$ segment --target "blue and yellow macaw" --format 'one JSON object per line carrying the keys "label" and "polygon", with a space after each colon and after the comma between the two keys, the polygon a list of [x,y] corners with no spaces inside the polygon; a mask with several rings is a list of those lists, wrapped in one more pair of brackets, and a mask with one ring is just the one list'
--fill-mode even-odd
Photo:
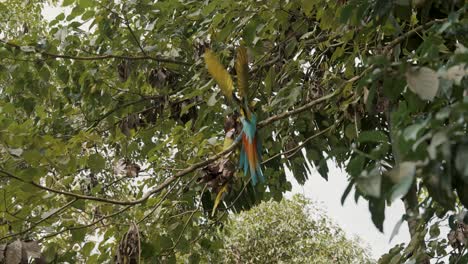
{"label": "blue and yellow macaw", "polygon": [[250,108],[250,103],[248,93],[248,63],[247,50],[242,46],[237,49],[237,56],[235,66],[237,77],[238,91],[239,99],[234,93],[234,87],[233,82],[227,70],[223,67],[214,53],[210,50],[206,49],[204,56],[208,71],[218,84],[220,88],[230,103],[235,102],[240,109],[241,116],[242,130],[241,134],[235,140],[241,140],[240,163],[240,167],[246,176],[250,172],[252,186],[255,186],[259,181],[264,183],[265,179],[261,167],[261,142],[258,138],[257,125],[257,118]]}

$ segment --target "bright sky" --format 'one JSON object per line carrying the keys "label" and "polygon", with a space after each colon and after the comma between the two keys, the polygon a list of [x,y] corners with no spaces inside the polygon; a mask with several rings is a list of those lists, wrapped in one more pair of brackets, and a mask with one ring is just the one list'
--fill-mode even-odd
{"label": "bright sky", "polygon": [[[376,228],[372,222],[367,203],[361,198],[357,204],[354,201],[354,191],[350,193],[344,205],[342,207],[340,200],[343,193],[348,183],[346,179],[346,173],[337,168],[335,164],[331,162],[328,164],[330,169],[328,182],[323,179],[315,170],[304,186],[300,186],[289,172],[288,178],[293,184],[292,192],[287,194],[288,197],[296,193],[300,193],[322,205],[327,212],[330,218],[334,220],[347,234],[350,237],[357,235],[364,241],[371,250],[372,255],[376,259],[397,244],[410,241],[408,229],[406,223],[402,225],[397,235],[389,242],[390,236],[395,225],[401,218],[404,211],[403,203],[399,200],[394,203],[391,207],[387,207],[385,212],[386,218],[384,224],[384,232],[383,234]],[[64,9],[60,7],[46,7],[43,11],[44,18],[50,21],[60,14]]]}
{"label": "bright sky", "polygon": [[315,169],[304,186],[299,185],[289,172],[288,179],[293,185],[292,192],[287,194],[287,196],[297,193],[302,194],[323,206],[329,216],[347,233],[348,237],[359,236],[369,247],[374,258],[378,259],[381,255],[388,252],[390,248],[400,243],[409,242],[410,238],[406,222],[402,225],[397,235],[389,242],[390,237],[396,223],[400,220],[404,210],[403,202],[400,200],[394,202],[391,207],[387,207],[385,212],[384,233],[382,233],[376,228],[372,222],[367,202],[361,198],[356,205],[354,198],[354,189],[348,196],[343,207],[341,204],[341,197],[348,184],[346,172],[340,170],[334,162],[328,162],[329,172],[328,177],[328,181],[324,180]]}

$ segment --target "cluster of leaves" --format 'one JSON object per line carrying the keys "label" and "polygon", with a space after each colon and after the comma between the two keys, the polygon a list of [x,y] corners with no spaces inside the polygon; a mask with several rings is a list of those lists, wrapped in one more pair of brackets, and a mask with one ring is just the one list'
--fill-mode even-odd
{"label": "cluster of leaves", "polygon": [[[430,224],[453,219],[468,202],[467,136],[466,65],[468,54],[466,4],[462,1],[359,0],[247,1],[222,0],[202,1],[115,1],[65,0],[62,4],[66,10],[50,22],[41,21],[42,1],[14,1],[0,3],[0,47],[0,221],[0,241],[19,238],[43,242],[46,261],[106,263],[132,221],[139,225],[142,260],[174,262],[177,256],[190,254],[194,263],[200,255],[196,249],[218,250],[221,242],[205,231],[221,223],[228,213],[247,209],[264,199],[280,200],[291,185],[286,179],[285,167],[290,169],[299,183],[304,183],[314,166],[324,178],[328,177],[327,159],[333,159],[349,173],[349,185],[342,200],[356,187],[355,199],[366,198],[375,224],[382,231],[386,205],[403,196],[407,210],[403,218],[411,226],[412,242],[393,250],[403,261],[424,258],[427,254],[439,258],[452,253],[435,250],[449,243],[438,238],[436,243],[424,243]],[[211,216],[215,198],[204,185],[196,182],[201,169],[221,157],[224,117],[232,112],[207,72],[201,54],[206,45],[220,55],[222,62],[232,72],[236,48],[241,41],[249,49],[250,90],[254,96],[264,150],[263,164],[267,182],[254,190],[238,172],[230,192],[220,206],[218,215]],[[132,177],[114,172],[122,160],[133,170]],[[467,250],[462,249],[451,261],[458,262]]]}
{"label": "cluster of leaves", "polygon": [[235,215],[228,220],[220,234],[223,246],[219,253],[222,259],[229,263],[364,263],[372,263],[366,249],[362,248],[360,241],[347,239],[341,229],[333,224],[331,220],[315,205],[310,201],[299,195],[294,195],[291,200],[285,199],[280,202],[271,201],[262,203],[249,210]]}

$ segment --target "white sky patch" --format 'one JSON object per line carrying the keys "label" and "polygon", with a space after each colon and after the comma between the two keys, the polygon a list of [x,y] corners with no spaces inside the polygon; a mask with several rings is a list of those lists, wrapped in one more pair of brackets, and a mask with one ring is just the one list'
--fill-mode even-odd
{"label": "white sky patch", "polygon": [[285,197],[290,197],[294,194],[299,193],[325,207],[328,216],[340,226],[346,233],[349,238],[356,236],[360,237],[365,243],[364,247],[369,247],[373,258],[378,259],[382,254],[386,253],[397,244],[410,242],[409,232],[405,221],[396,236],[389,242],[391,234],[396,223],[400,220],[404,210],[403,202],[400,200],[395,201],[392,205],[386,208],[385,213],[384,231],[383,235],[372,223],[367,201],[362,198],[359,199],[357,205],[354,201],[354,189],[348,196],[343,206],[341,204],[341,197],[348,184],[347,178],[347,174],[340,169],[334,162],[330,161],[327,163],[329,168],[328,178],[328,182],[322,178],[315,167],[304,186],[299,185],[293,176],[291,171],[286,171],[287,178],[292,184],[292,191],[287,193]]}
{"label": "white sky patch", "polygon": [[47,20],[49,22],[56,18],[56,16],[57,16],[63,12],[65,12],[65,16],[66,16],[71,13],[71,9],[69,8],[58,6],[52,6],[48,5],[44,7],[42,11],[42,15],[46,21]]}

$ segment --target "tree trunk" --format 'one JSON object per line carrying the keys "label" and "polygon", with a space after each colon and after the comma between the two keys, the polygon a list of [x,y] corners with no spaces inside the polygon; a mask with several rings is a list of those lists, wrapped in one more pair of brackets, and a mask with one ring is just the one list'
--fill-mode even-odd
{"label": "tree trunk", "polygon": [[[411,187],[406,194],[402,199],[404,203],[405,213],[407,216],[408,228],[412,240],[417,234],[418,226],[418,220],[420,215],[417,191],[416,178]],[[386,113],[387,120],[389,127],[389,131],[392,149],[392,153],[394,158],[394,168],[397,168],[401,162],[401,155],[399,147],[399,139],[396,131],[395,130],[393,121],[391,118],[391,110]],[[428,255],[427,255],[421,260],[421,264],[430,264],[430,259]],[[424,240],[421,243],[421,250],[425,252],[426,246]]]}

